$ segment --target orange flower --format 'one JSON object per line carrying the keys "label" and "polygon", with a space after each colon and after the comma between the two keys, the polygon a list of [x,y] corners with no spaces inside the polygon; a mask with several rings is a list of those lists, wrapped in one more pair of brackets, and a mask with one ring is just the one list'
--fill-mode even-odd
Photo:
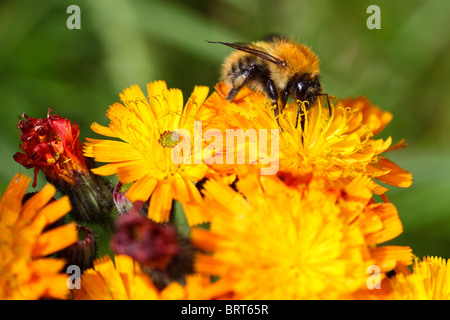
{"label": "orange flower", "polygon": [[142,272],[140,265],[135,263],[130,256],[115,255],[115,265],[109,256],[105,256],[94,261],[94,267],[85,271],[81,277],[82,289],[74,289],[73,292],[75,300],[140,300],[144,299],[149,300],[155,300],[160,299],[160,292],[153,284],[149,276]]}
{"label": "orange flower", "polygon": [[114,263],[109,256],[105,256],[96,260],[93,268],[86,271],[82,276],[81,281],[82,285],[81,290],[72,290],[76,300],[161,300],[210,299],[213,297],[218,297],[219,291],[215,290],[209,278],[198,275],[187,275],[185,287],[177,282],[173,282],[163,289],[159,290],[152,281],[148,274],[142,271],[141,266],[128,256],[122,255],[114,255]]}
{"label": "orange flower", "polygon": [[48,184],[39,192],[22,204],[22,200],[25,194],[30,178],[16,174],[4,193],[0,203],[0,299],[27,299],[54,298],[63,299],[68,297],[69,291],[66,284],[68,275],[59,273],[65,264],[65,260],[48,258],[48,256],[69,246],[77,241],[77,232],[76,225],[72,223],[45,231],[43,230],[71,210],[68,197],[64,197],[59,200],[49,203],[55,192],[54,187]]}
{"label": "orange flower", "polygon": [[[350,181],[362,174],[368,177],[399,187],[409,187],[412,182],[411,174],[387,159],[382,154],[387,151],[397,149],[404,146],[403,141],[391,148],[392,139],[373,139],[391,120],[392,115],[374,106],[364,97],[359,98],[339,100],[331,107],[331,117],[326,108],[322,107],[327,98],[319,99],[316,105],[307,111],[303,109],[304,117],[304,124],[295,128],[297,109],[297,103],[288,103],[279,119],[281,126],[284,130],[279,136],[279,172],[285,172],[294,175],[302,175],[310,171],[324,176],[334,185],[345,187]],[[250,90],[242,91],[238,97],[231,103],[224,98],[227,88],[220,82],[216,87],[216,92],[204,103],[204,109],[208,110],[201,113],[202,117],[211,126],[217,125],[220,130],[224,131],[229,128],[234,128],[263,130],[279,128],[274,116],[271,104],[263,94],[255,93]],[[234,167],[215,165],[214,169],[223,173],[234,174]],[[373,191],[378,194],[383,194],[388,190],[380,184]],[[224,147],[223,153],[231,152]]]}
{"label": "orange flower", "polygon": [[390,279],[390,285],[391,291],[388,298],[398,300],[450,300],[450,279],[449,264],[450,260],[446,260],[439,257],[433,257],[427,256],[422,259],[422,261],[415,259],[412,273],[407,267],[400,268],[395,276]]}
{"label": "orange flower", "polygon": [[236,299],[328,299],[347,298],[365,286],[368,277],[367,268],[372,265],[378,265],[383,272],[401,263],[411,263],[411,249],[407,247],[376,246],[400,233],[402,229],[395,209],[389,204],[370,204],[374,182],[365,176],[354,179],[345,190],[327,187],[326,178],[314,175],[286,178],[284,182],[274,176],[259,176],[251,172],[247,173],[238,172],[237,192],[222,182],[211,180],[204,184],[205,210],[211,217],[211,230],[193,228],[192,240],[195,245],[211,254],[197,254],[195,271],[219,277],[217,285],[224,292],[233,292]]}

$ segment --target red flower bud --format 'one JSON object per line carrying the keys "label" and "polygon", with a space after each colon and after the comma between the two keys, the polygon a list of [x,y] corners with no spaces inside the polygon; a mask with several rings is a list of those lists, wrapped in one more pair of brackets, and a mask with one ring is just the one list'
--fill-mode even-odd
{"label": "red flower bud", "polygon": [[176,230],[173,226],[164,225],[153,222],[146,217],[138,214],[135,207],[131,212],[119,217],[116,222],[116,232],[113,237],[111,243],[111,247],[114,253],[128,255],[141,264],[151,268],[155,268],[162,269],[171,261],[174,255],[178,253],[177,237]]}
{"label": "red flower bud", "polygon": [[83,271],[89,268],[93,267],[93,261],[95,260],[97,252],[97,245],[95,237],[93,231],[85,226],[77,225],[79,236],[79,240],[75,243],[61,251],[57,253],[58,258],[65,258],[67,261],[67,266],[72,265],[77,265]]}
{"label": "red flower bud", "polygon": [[56,185],[63,183],[67,183],[73,186],[75,185],[74,173],[89,174],[89,167],[86,159],[82,154],[82,144],[79,138],[79,127],[76,123],[72,124],[70,120],[62,118],[54,114],[52,116],[50,108],[46,118],[39,119],[28,117],[24,112],[23,117],[19,122],[18,127],[22,133],[20,135],[22,143],[20,147],[24,153],[19,152],[14,155],[14,159],[25,167],[35,169],[33,187],[36,187],[36,180],[39,170],[43,171],[48,181]]}
{"label": "red flower bud", "polygon": [[20,146],[23,153],[17,152],[14,156],[15,160],[27,168],[34,168],[34,176],[33,187],[36,187],[37,174],[41,169],[47,180],[62,192],[70,197],[73,209],[72,214],[77,221],[90,223],[92,222],[105,224],[112,229],[112,221],[111,210],[114,205],[112,192],[101,177],[95,176],[91,171],[91,160],[83,156],[83,146],[79,138],[79,126],[71,121],[51,113],[50,108],[46,118],[40,119],[28,117],[25,113],[18,124],[22,144]]}

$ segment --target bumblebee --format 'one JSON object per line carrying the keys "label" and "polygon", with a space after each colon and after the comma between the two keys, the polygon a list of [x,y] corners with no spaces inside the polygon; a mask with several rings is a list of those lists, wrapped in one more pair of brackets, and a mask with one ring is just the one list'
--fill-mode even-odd
{"label": "bumblebee", "polygon": [[237,50],[229,55],[225,60],[222,67],[222,77],[225,83],[229,84],[231,88],[227,95],[226,99],[232,101],[245,84],[256,90],[261,91],[271,100],[275,116],[279,125],[278,116],[287,103],[290,96],[294,98],[298,106],[295,128],[297,128],[301,108],[301,104],[305,103],[306,111],[312,106],[320,95],[324,95],[319,79],[319,60],[312,50],[305,45],[288,40],[285,36],[271,35],[260,41],[252,43],[234,43],[206,41],[210,43],[222,44]]}

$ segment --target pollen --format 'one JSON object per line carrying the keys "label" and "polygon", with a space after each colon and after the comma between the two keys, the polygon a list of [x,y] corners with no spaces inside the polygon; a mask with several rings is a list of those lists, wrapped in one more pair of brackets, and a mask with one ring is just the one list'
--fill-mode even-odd
{"label": "pollen", "polygon": [[180,142],[179,139],[180,135],[175,132],[167,130],[165,130],[162,134],[161,132],[160,138],[157,140],[159,144],[165,148],[173,148]]}

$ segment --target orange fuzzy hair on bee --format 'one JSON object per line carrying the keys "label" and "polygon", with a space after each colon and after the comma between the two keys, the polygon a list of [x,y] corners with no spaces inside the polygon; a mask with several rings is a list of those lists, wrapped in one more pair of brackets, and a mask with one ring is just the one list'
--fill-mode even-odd
{"label": "orange fuzzy hair on bee", "polygon": [[314,77],[319,75],[319,60],[312,50],[305,45],[285,40],[286,39],[276,39],[272,45],[270,50],[274,55],[287,62],[287,66],[285,68],[281,68],[273,64],[268,64],[272,77],[279,88],[286,86],[289,80],[297,74],[309,74]]}
{"label": "orange fuzzy hair on bee", "polygon": [[296,128],[300,115],[300,106],[306,104],[307,109],[314,105],[320,95],[324,95],[319,79],[319,59],[310,48],[302,44],[289,40],[285,37],[277,35],[271,35],[264,40],[251,43],[208,42],[222,44],[237,50],[229,55],[225,60],[222,66],[222,78],[231,88],[226,96],[227,100],[232,101],[244,86],[251,86],[256,90],[265,93],[274,107],[274,113],[276,120],[291,95],[297,103],[298,108],[295,126]]}
{"label": "orange fuzzy hair on bee", "polygon": [[242,51],[236,51],[231,53],[225,60],[222,66],[222,78],[225,79],[234,65],[246,56],[254,58],[258,63],[264,63],[270,71],[271,76],[277,88],[280,89],[285,87],[290,79],[296,75],[305,74],[309,74],[314,77],[319,75],[319,59],[310,48],[302,44],[291,41],[284,38],[276,38],[273,42],[263,41],[253,42],[251,46],[267,53],[268,55],[276,57],[286,62],[285,66],[281,66],[273,63],[268,63],[262,58],[255,56],[251,53]]}

